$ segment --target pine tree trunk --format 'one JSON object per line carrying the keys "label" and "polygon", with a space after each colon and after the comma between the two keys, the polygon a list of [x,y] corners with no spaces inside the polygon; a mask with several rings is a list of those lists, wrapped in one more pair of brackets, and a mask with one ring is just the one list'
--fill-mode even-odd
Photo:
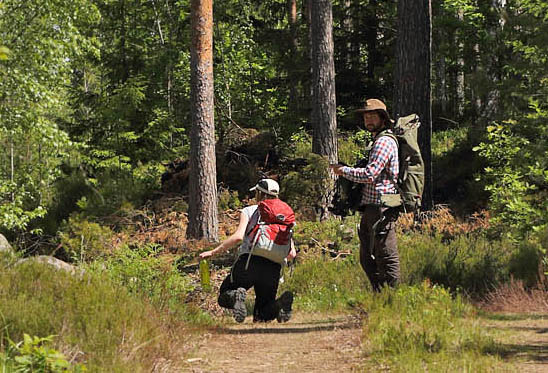
{"label": "pine tree trunk", "polygon": [[[313,96],[311,121],[313,130],[312,152],[326,157],[330,163],[338,162],[337,145],[337,137],[335,84],[334,51],[332,32],[333,23],[332,16],[332,5],[330,0],[311,0],[311,44],[312,86]],[[327,188],[320,201],[320,220],[328,216],[327,208],[332,198],[333,192],[332,188]],[[335,180],[335,175],[331,173],[331,179]]]}
{"label": "pine tree trunk", "polygon": [[431,139],[432,135],[431,92],[431,40],[432,36],[431,23],[431,0],[398,0],[398,23],[397,60],[395,78],[394,112],[398,117],[417,112],[421,119],[421,126],[419,130],[419,142],[425,164],[425,188],[423,196],[423,208],[428,210],[433,206],[432,184]]}
{"label": "pine tree trunk", "polygon": [[367,77],[370,84],[373,84],[372,90],[377,91],[376,85],[377,87],[376,81],[375,68],[382,66],[381,56],[378,50],[377,41],[378,37],[379,19],[377,13],[377,0],[371,0],[369,5],[367,8],[367,16],[366,20],[367,28],[365,39],[365,42],[367,46],[367,52],[368,56],[367,63]]}
{"label": "pine tree trunk", "polygon": [[289,30],[289,55],[288,68],[289,90],[290,90],[289,94],[288,107],[291,114],[296,116],[299,106],[298,86],[299,76],[296,76],[299,72],[294,65],[297,58],[298,41],[297,28],[297,4],[296,0],[287,0],[287,10]]}
{"label": "pine tree trunk", "polygon": [[[456,45],[458,45],[457,51],[458,55],[457,60],[456,85],[455,84],[456,104],[456,112],[460,120],[464,116],[465,96],[465,77],[464,72],[465,64],[463,55],[464,53],[464,44],[460,34],[456,33],[455,37]],[[459,10],[458,15],[457,15],[460,22],[462,22],[464,18],[464,14],[462,10]]]}
{"label": "pine tree trunk", "polygon": [[218,238],[218,226],[215,145],[214,110],[213,69],[212,49],[213,45],[213,7],[212,0],[191,0],[191,107],[192,123],[190,151],[189,204],[189,223],[187,229],[187,238],[204,239],[215,242]]}

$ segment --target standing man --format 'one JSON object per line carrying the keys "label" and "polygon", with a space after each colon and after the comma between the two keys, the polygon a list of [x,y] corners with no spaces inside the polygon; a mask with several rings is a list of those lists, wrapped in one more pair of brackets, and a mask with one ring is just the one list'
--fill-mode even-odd
{"label": "standing man", "polygon": [[354,168],[336,164],[330,166],[335,174],[346,178],[354,182],[363,183],[362,194],[362,215],[359,232],[360,246],[360,263],[370,281],[374,291],[380,291],[384,285],[395,286],[400,280],[400,269],[395,224],[399,214],[398,202],[399,198],[397,184],[399,170],[398,153],[398,145],[391,130],[393,123],[383,102],[377,99],[367,99],[364,107],[356,111],[362,116],[365,127],[373,136],[373,143],[369,152],[367,165],[363,168]]}

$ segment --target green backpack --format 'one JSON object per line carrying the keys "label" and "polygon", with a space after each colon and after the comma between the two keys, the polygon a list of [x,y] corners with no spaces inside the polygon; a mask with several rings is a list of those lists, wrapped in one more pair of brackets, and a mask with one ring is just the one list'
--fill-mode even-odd
{"label": "green backpack", "polygon": [[398,143],[399,165],[398,187],[401,198],[404,211],[408,212],[420,209],[424,187],[424,165],[417,139],[420,122],[417,114],[412,114],[407,116],[399,118],[394,126],[391,133],[387,131],[382,132],[377,136],[388,136],[394,139]]}

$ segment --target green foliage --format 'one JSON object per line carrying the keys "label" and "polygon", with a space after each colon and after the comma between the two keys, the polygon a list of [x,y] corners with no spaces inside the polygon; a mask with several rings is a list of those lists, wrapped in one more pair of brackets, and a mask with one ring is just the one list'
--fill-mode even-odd
{"label": "green foliage", "polygon": [[531,234],[538,236],[545,230],[548,223],[548,201],[547,197],[548,183],[548,140],[546,136],[548,132],[548,81],[545,68],[548,54],[547,39],[548,26],[545,22],[548,12],[545,2],[538,0],[519,0],[511,3],[507,10],[507,23],[503,37],[511,58],[505,59],[504,70],[505,83],[501,86],[503,103],[505,110],[501,121],[493,123],[487,128],[487,139],[475,149],[488,161],[484,176],[490,196],[491,207],[495,211],[493,222],[499,232],[522,239]]}
{"label": "green foliage", "polygon": [[427,235],[420,232],[411,232],[399,236],[398,246],[400,254],[402,277],[403,283],[418,284],[426,279],[454,290],[460,288],[471,294],[482,294],[498,284],[509,280],[511,274],[517,277],[521,275],[528,276],[536,271],[538,267],[538,261],[533,258],[529,261],[522,263],[520,273],[509,273],[512,254],[519,250],[510,240],[495,240],[480,233],[461,234],[451,239],[444,238],[442,234]]}
{"label": "green foliage", "polygon": [[[114,165],[108,169],[98,170],[95,178],[86,178],[85,183],[86,189],[82,196],[76,203],[80,211],[89,216],[106,216],[115,212],[121,209],[127,204],[141,205],[149,199],[154,191],[159,189],[162,172],[165,170],[165,166],[152,162],[145,165],[140,165],[133,167],[128,165],[121,169]],[[60,192],[60,198],[64,197],[70,199],[72,195],[66,195]]]}
{"label": "green foliage", "polygon": [[368,313],[368,322],[364,324],[366,338],[366,351],[372,358],[372,364],[389,364],[390,370],[401,372],[444,371],[450,363],[453,370],[492,371],[500,363],[500,359],[491,355],[494,351],[502,351],[502,347],[496,344],[489,332],[478,323],[474,316],[474,309],[458,295],[454,297],[442,287],[431,286],[427,282],[417,286],[401,286],[396,289],[386,289],[378,296],[367,299],[363,306]]}
{"label": "green foliage", "polygon": [[74,261],[82,263],[91,261],[103,257],[112,250],[112,246],[111,242],[113,234],[110,228],[101,225],[97,223],[91,222],[80,215],[72,215],[64,225],[59,233],[60,242],[68,257]]}
{"label": "green foliage", "polygon": [[309,214],[314,216],[314,209],[318,203],[318,196],[322,195],[325,190],[332,188],[327,159],[319,155],[309,152],[306,158],[307,165],[297,171],[291,171],[284,177],[281,183],[282,187],[281,198],[295,209]]}
{"label": "green foliage", "polygon": [[0,362],[5,370],[22,373],[31,372],[43,372],[47,373],[68,372],[82,372],[86,371],[85,366],[77,364],[73,367],[66,359],[64,355],[58,351],[48,346],[53,340],[54,335],[43,338],[33,337],[25,333],[23,341],[16,343],[9,341],[10,345],[6,354],[0,353]]}
{"label": "green foliage", "polygon": [[239,198],[237,190],[232,192],[228,189],[224,188],[220,190],[218,197],[218,208],[221,212],[229,209],[233,209],[232,210],[241,208],[243,205]]}
{"label": "green foliage", "polygon": [[366,144],[372,138],[369,132],[365,130],[360,130],[356,132],[345,136],[339,137],[338,150],[339,161],[347,164],[351,166],[355,164],[359,160],[367,156],[365,153]]}
{"label": "green foliage", "polygon": [[168,359],[175,363],[180,353],[180,344],[185,337],[183,333],[176,330],[179,326],[176,320],[152,307],[147,301],[129,294],[124,288],[113,282],[106,276],[88,271],[84,277],[74,277],[66,273],[38,263],[27,262],[18,266],[2,267],[0,271],[0,328],[3,332],[0,336],[0,350],[6,352],[10,345],[7,335],[13,340],[22,340],[25,334],[40,336],[57,335],[52,348],[73,355],[75,351],[81,351],[76,360],[84,363],[90,371],[130,372],[135,371],[151,371],[156,361]]}
{"label": "green foliage", "polygon": [[[533,232],[541,230],[548,224],[548,202],[545,195],[548,184],[547,160],[548,156],[548,141],[540,135],[548,130],[548,111],[542,113],[538,107],[535,118],[527,118],[521,121],[520,125],[513,121],[488,127],[488,134],[487,141],[481,144],[477,149],[488,161],[489,165],[485,170],[485,176],[489,182],[487,189],[490,193],[491,206],[496,213],[493,220],[502,229],[508,233],[518,233],[523,236],[528,232]],[[527,129],[532,130],[530,134],[524,133]],[[541,136],[533,137],[537,133]]]}
{"label": "green foliage", "polygon": [[30,192],[22,191],[19,189],[15,183],[7,182],[0,185],[0,230],[24,230],[32,220],[41,217],[45,215],[45,210],[43,206],[37,206],[33,208],[28,207],[25,203],[26,197],[29,197]]}
{"label": "green foliage", "polygon": [[335,218],[331,218],[320,222],[312,221],[303,221],[298,223],[294,230],[294,239],[297,245],[303,249],[308,251],[319,252],[318,244],[327,247],[328,243],[335,251],[349,251],[356,247],[359,243],[355,229],[359,221],[359,214],[346,217],[341,220]]}
{"label": "green foliage", "polygon": [[442,156],[452,152],[456,148],[468,139],[469,128],[464,127],[460,128],[450,129],[447,130],[434,132],[432,136],[432,155],[434,159]]}
{"label": "green foliage", "polygon": [[161,246],[154,244],[146,244],[139,247],[130,247],[124,246],[102,261],[93,263],[92,268],[99,273],[109,278],[114,282],[123,286],[131,293],[148,298],[158,307],[174,309],[179,308],[185,295],[194,288],[185,276],[178,272],[175,264],[169,261],[167,256],[159,256],[164,250]]}
{"label": "green foliage", "polygon": [[291,275],[286,277],[282,290],[291,290],[296,294],[295,303],[298,308],[309,311],[339,311],[353,305],[364,297],[367,292],[365,275],[355,255],[348,257],[343,260],[332,261],[330,256],[322,257],[308,257],[304,262],[299,262]]}
{"label": "green foliage", "polygon": [[2,61],[0,69],[0,147],[7,150],[0,153],[0,185],[4,185],[0,194],[0,207],[6,219],[0,219],[0,229],[26,229],[33,218],[42,217],[52,197],[53,182],[59,174],[59,165],[72,145],[66,133],[60,129],[59,122],[68,118],[69,106],[66,88],[70,83],[70,63],[83,49],[92,48],[88,38],[80,32],[77,25],[83,22],[93,25],[98,16],[96,7],[84,1],[29,1],[23,2],[9,0],[3,1],[0,10],[0,38],[6,50],[18,52],[9,54],[9,59]]}

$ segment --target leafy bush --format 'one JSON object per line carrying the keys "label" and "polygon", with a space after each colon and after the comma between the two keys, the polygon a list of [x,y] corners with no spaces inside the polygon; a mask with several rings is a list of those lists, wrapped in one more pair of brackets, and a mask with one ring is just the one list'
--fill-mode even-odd
{"label": "leafy bush", "polygon": [[112,250],[111,240],[114,233],[108,227],[89,221],[81,215],[75,215],[69,218],[68,222],[66,222],[59,233],[59,238],[62,246],[70,259],[77,262],[87,262],[103,256],[107,253]]}
{"label": "leafy bush", "polygon": [[188,279],[178,272],[175,264],[170,261],[168,256],[159,256],[164,249],[160,245],[152,244],[147,244],[139,247],[132,247],[124,246],[103,261],[99,261],[93,264],[92,268],[100,274],[109,277],[112,281],[125,287],[130,293],[140,295],[148,298],[157,306],[161,308],[166,307],[174,308],[180,305],[184,299],[184,297],[192,288]]}
{"label": "leafy bush", "polygon": [[238,209],[242,207],[242,203],[239,198],[237,191],[231,191],[226,188],[222,188],[218,195],[218,210],[223,211],[230,209]]}
{"label": "leafy bush", "polygon": [[[498,224],[499,230],[507,234],[518,233],[522,236],[529,232],[541,230],[548,224],[548,203],[546,197],[546,190],[548,183],[547,163],[547,142],[542,140],[541,133],[545,133],[547,112],[537,107],[537,113],[528,120],[521,121],[519,127],[517,121],[511,121],[501,124],[495,124],[488,127],[487,140],[475,149],[488,160],[489,165],[485,170],[485,177],[488,181],[487,189],[490,193],[491,206],[496,213],[492,222]],[[536,129],[530,133],[526,132],[528,127]],[[525,129],[522,128],[525,123]]]}
{"label": "leafy bush", "polygon": [[332,188],[327,159],[319,155],[310,152],[306,157],[306,166],[299,170],[289,172],[283,179],[281,183],[281,198],[285,201],[297,211],[301,211],[311,217],[315,215],[315,209],[318,205],[318,196],[321,196],[327,188]]}
{"label": "leafy bush", "polygon": [[348,136],[339,136],[338,145],[338,153],[339,161],[347,164],[351,166],[355,164],[359,160],[367,156],[365,152],[367,142],[372,138],[369,132],[365,130],[359,130],[359,131],[348,134]]}
{"label": "leafy bush", "polygon": [[34,337],[24,334],[24,340],[16,344],[10,340],[10,344],[5,354],[0,353],[0,363],[2,368],[21,373],[30,372],[46,372],[50,373],[65,372],[81,372],[86,371],[85,366],[78,364],[73,366],[66,360],[65,355],[48,346],[52,341],[54,336],[49,336],[44,338]]}
{"label": "leafy bush", "polygon": [[492,286],[509,280],[510,276],[509,267],[510,258],[515,249],[511,241],[492,241],[483,234],[462,234],[450,240],[445,239],[442,234],[427,235],[417,232],[410,232],[404,235],[400,235],[398,245],[400,254],[402,277],[403,282],[409,284],[417,284],[426,279],[452,289],[461,288],[471,293],[480,294],[492,288]]}

